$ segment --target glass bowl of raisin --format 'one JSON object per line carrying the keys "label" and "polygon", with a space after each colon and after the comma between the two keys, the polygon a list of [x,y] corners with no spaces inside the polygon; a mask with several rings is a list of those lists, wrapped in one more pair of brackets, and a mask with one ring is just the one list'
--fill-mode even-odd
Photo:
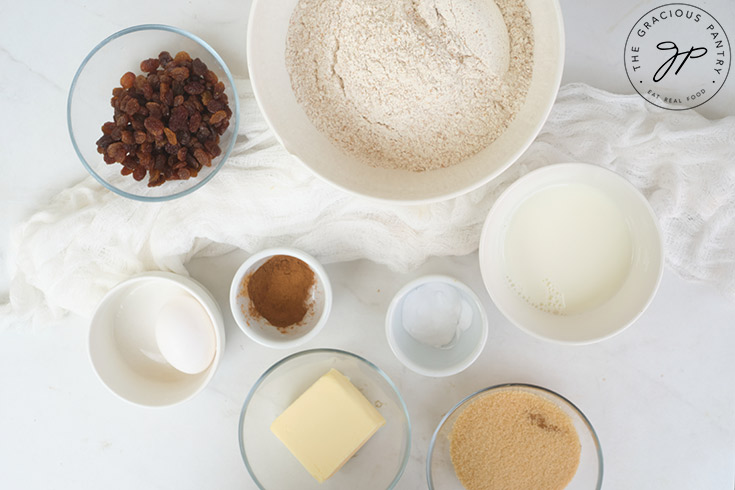
{"label": "glass bowl of raisin", "polygon": [[67,122],[73,146],[84,166],[106,188],[128,198],[144,201],[162,201],[184,196],[205,185],[224,164],[235,143],[239,118],[239,104],[232,75],[222,58],[203,40],[179,28],[163,25],[138,25],[115,33],[98,44],[83,61],[72,82],[67,103]]}

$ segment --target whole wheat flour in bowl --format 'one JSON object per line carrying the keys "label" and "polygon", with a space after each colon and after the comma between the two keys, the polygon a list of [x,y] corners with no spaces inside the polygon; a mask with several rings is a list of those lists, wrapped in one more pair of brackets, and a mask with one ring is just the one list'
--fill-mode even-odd
{"label": "whole wheat flour in bowl", "polygon": [[[409,133],[410,145],[399,144],[406,134],[390,135],[390,129],[370,124],[388,147],[400,148],[410,155],[410,148],[418,149],[419,168],[433,168],[429,171],[416,171],[398,166],[408,162],[385,149],[378,150],[390,158],[386,163],[366,164],[370,157],[350,151],[320,128],[297,97],[287,62],[287,46],[294,17],[320,13],[314,8],[333,5],[332,1],[311,5],[304,14],[302,0],[252,0],[247,36],[247,61],[253,92],[266,122],[286,151],[317,176],[340,189],[360,196],[393,204],[424,204],[453,198],[479,188],[501,174],[525,151],[540,131],[550,112],[560,84],[564,61],[564,31],[559,0],[524,0],[523,9],[529,12],[530,27],[521,33],[534,41],[528,68],[531,75],[525,95],[518,92],[512,102],[518,104],[515,115],[491,142],[477,143],[480,148],[449,147],[458,140],[449,133],[449,124],[435,137],[432,132]],[[384,6],[405,22],[398,24],[407,33],[437,33],[431,40],[437,48],[436,59],[448,60],[452,54],[487,74],[485,91],[498,90],[497,79],[504,66],[502,56],[469,57],[470,48],[478,52],[485,43],[489,52],[503,42],[503,37],[484,31],[470,47],[458,42],[455,51],[440,34],[456,28],[452,15],[432,17],[431,11],[445,12],[443,4],[421,3],[393,0],[401,9],[388,5],[385,0],[368,0],[359,6],[380,16],[378,7]],[[480,142],[476,135],[489,129],[486,120],[465,118],[465,112],[473,110],[474,104],[453,117],[469,125],[463,130],[455,129]],[[421,106],[423,110],[435,110],[456,93],[437,86],[428,106],[421,97],[407,107]],[[328,23],[309,33],[331,47],[341,33]],[[387,111],[395,126],[402,124],[421,129],[426,126],[412,120],[409,111]],[[508,41],[508,70],[500,80],[504,83],[513,69],[514,62],[511,47],[517,34],[514,30],[509,31],[504,17],[505,31]],[[345,80],[340,61],[346,54],[341,43],[336,51],[335,72],[341,75],[346,90],[351,81]],[[484,14],[468,18],[487,27],[494,0],[487,0],[489,5]],[[377,30],[360,28],[366,44],[379,42]],[[347,133],[349,143],[373,151],[370,145]],[[476,0],[454,1],[455,7],[480,5]],[[373,61],[382,57],[375,54],[373,59],[364,59],[378,73],[381,66]],[[450,166],[443,166],[452,159],[459,160],[459,153],[475,153]],[[379,91],[366,89],[372,100],[380,102]],[[380,91],[382,98],[398,97],[397,92]],[[421,154],[434,157],[429,163],[439,166],[428,167]],[[344,0],[342,11],[357,0]],[[314,56],[302,51],[301,58],[314,60]],[[429,119],[429,126],[435,130],[441,126]],[[323,76],[331,74],[330,65],[325,65]],[[325,86],[320,96],[327,98],[330,92]],[[357,97],[354,102],[366,104],[365,98]],[[384,37],[391,31],[387,28],[379,34]],[[444,153],[430,147],[437,144]],[[361,60],[352,56],[352,62],[356,64]],[[397,44],[403,37],[393,36]],[[463,73],[472,73],[466,65]],[[336,110],[326,102],[327,110]],[[424,18],[426,26],[417,21]],[[436,72],[426,72],[436,78]]]}
{"label": "whole wheat flour in bowl", "polygon": [[505,131],[523,105],[532,79],[534,59],[534,38],[530,12],[524,0],[371,0],[299,0],[291,16],[286,41],[286,64],[295,96],[314,126],[341,149],[373,167],[419,171],[448,167],[463,161],[487,147]]}

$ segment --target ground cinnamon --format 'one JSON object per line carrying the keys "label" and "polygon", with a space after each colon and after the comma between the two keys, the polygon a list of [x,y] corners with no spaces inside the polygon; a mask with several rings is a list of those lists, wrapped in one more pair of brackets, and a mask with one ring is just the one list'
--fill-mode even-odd
{"label": "ground cinnamon", "polygon": [[283,255],[277,255],[272,257],[246,279],[247,283],[247,293],[250,299],[250,314],[256,316],[261,316],[275,327],[284,328],[300,322],[308,312],[310,306],[309,301],[310,291],[314,283],[314,272],[306,263],[295,257]]}

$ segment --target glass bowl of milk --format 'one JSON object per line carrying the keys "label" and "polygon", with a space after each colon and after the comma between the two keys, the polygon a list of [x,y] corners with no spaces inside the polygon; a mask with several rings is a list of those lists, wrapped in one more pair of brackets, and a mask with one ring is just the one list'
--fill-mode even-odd
{"label": "glass bowl of milk", "polygon": [[660,283],[664,259],[662,241],[656,217],[647,200],[634,186],[614,172],[588,164],[571,163],[547,166],[526,175],[509,187],[494,204],[485,222],[479,248],[480,267],[484,283],[495,305],[512,323],[532,335],[549,340],[575,344],[593,343],[617,334],[635,321],[651,302]]}

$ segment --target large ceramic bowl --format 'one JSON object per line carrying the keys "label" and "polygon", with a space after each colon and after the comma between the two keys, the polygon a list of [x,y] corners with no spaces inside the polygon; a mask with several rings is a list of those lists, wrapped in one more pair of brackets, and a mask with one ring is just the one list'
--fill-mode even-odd
{"label": "large ceramic bowl", "polygon": [[250,13],[247,44],[248,66],[254,93],[266,120],[286,150],[323,179],[336,186],[352,193],[384,201],[407,203],[423,203],[452,198],[477,188],[495,178],[515,161],[536,137],[547,117],[555,99],[561,78],[564,54],[564,33],[560,6],[557,0],[527,0],[533,23],[535,51],[532,81],[524,105],[506,131],[489,146],[472,157],[452,167],[424,172],[375,168],[359,161],[338,148],[312,124],[293,93],[285,62],[286,38],[290,17],[298,0],[254,0]]}
{"label": "large ceramic bowl", "polygon": [[[239,438],[241,453],[247,469],[259,489],[267,490],[297,489],[302,490],[381,490],[394,488],[402,475],[407,463],[410,451],[411,428],[406,405],[393,383],[382,370],[364,358],[348,352],[330,349],[316,349],[297,353],[280,360],[265,372],[253,386],[245,401],[240,417]],[[368,400],[374,403],[386,422],[348,462],[329,479],[319,484],[270,430],[270,425],[295,399],[333,367],[349,378]]]}
{"label": "large ceramic bowl", "polygon": [[[575,475],[564,490],[598,490],[602,487],[603,471],[603,456],[599,440],[593,426],[587,418],[571,401],[552,391],[538,386],[523,384],[503,384],[484,389],[470,395],[453,407],[440,421],[432,437],[427,457],[426,474],[429,490],[465,490],[455,473],[450,454],[450,437],[456,420],[467,406],[481,397],[499,392],[516,391],[533,394],[551,402],[569,417],[577,433],[581,447],[580,460]],[[487,444],[493,444],[492,440]]]}
{"label": "large ceramic bowl", "polygon": [[[234,145],[237,136],[239,117],[239,104],[232,76],[224,61],[206,42],[194,35],[179,28],[163,25],[139,25],[122,30],[110,36],[98,44],[83,61],[72,82],[67,102],[67,122],[72,144],[84,167],[103,185],[110,190],[128,198],[144,201],[165,201],[186,195],[206,184],[224,164]],[[101,125],[112,120],[114,110],[110,103],[113,88],[119,87],[121,75],[129,71],[141,75],[140,62],[149,58],[156,58],[161,51],[167,51],[174,57],[178,51],[187,51],[192,58],[200,58],[223,82],[232,114],[228,128],[220,138],[221,154],[212,160],[212,165],[203,167],[196,177],[185,180],[171,180],[157,187],[147,187],[148,177],[138,182],[130,175],[124,176],[120,174],[121,164],[106,164],[97,150],[96,141],[102,136]]]}

